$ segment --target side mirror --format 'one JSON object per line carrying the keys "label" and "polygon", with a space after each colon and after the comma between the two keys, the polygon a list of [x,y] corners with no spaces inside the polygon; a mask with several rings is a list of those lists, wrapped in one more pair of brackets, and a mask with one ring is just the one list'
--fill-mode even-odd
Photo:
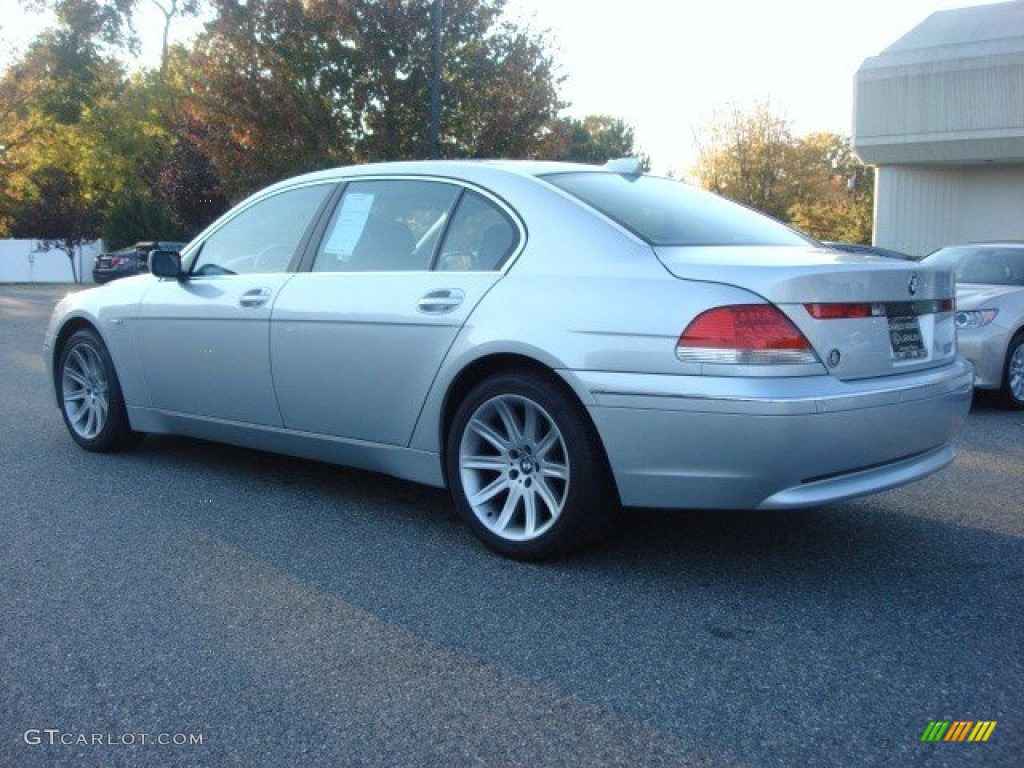
{"label": "side mirror", "polygon": [[169,278],[178,280],[184,277],[181,266],[181,256],[177,251],[165,250],[154,250],[149,255],[149,270],[151,274],[159,278]]}

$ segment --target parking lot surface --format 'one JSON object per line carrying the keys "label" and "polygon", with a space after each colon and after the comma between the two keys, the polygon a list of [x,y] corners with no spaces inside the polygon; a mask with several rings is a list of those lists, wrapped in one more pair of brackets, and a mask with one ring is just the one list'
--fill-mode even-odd
{"label": "parking lot surface", "polygon": [[[78,449],[66,433],[45,377],[40,351],[49,310],[67,287],[3,286],[0,297],[0,766],[223,766],[960,765],[1019,766],[1024,752],[1024,413],[1000,410],[989,397],[975,401],[955,466],[912,486],[823,509],[775,513],[630,511],[619,536],[603,548],[551,564],[529,565],[503,560],[485,551],[458,521],[446,493],[368,473],[178,438],[150,437],[131,453],[97,456]],[[996,721],[986,742],[920,741],[932,721]]]}

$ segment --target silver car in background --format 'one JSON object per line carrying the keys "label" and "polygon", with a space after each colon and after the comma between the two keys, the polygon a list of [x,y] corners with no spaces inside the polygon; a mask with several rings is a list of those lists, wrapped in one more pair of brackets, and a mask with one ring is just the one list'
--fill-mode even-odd
{"label": "silver car in background", "polygon": [[1000,390],[1005,402],[1012,407],[1024,409],[1024,242],[992,242],[944,247],[925,258],[921,264],[955,270],[957,282],[957,313],[955,317],[961,353],[974,364],[976,375],[975,386],[981,389]]}
{"label": "silver car in background", "polygon": [[595,539],[620,506],[769,509],[816,506],[913,482],[949,464],[971,400],[972,368],[956,355],[952,271],[831,251],[763,215],[676,181],[643,175],[635,161],[614,161],[603,167],[538,162],[478,161],[394,163],[335,169],[281,182],[245,200],[178,253],[154,252],[149,274],[69,296],[56,307],[44,344],[57,402],[73,440],[89,451],[125,448],[143,433],[176,433],[367,469],[450,489],[461,517],[488,547],[522,560],[550,557]]}

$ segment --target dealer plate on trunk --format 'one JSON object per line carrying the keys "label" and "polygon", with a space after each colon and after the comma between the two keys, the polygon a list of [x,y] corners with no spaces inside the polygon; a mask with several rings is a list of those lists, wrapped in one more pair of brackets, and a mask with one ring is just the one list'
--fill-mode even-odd
{"label": "dealer plate on trunk", "polygon": [[916,316],[888,317],[890,337],[893,359],[898,360],[920,359],[926,356],[919,320]]}

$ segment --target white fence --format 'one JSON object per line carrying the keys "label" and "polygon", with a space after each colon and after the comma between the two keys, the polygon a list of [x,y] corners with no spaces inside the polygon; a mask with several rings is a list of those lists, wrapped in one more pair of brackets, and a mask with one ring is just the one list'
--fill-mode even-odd
{"label": "white fence", "polygon": [[[0,283],[24,283],[45,282],[74,283],[71,261],[65,252],[57,249],[40,249],[41,241],[30,239],[0,240]],[[98,240],[78,247],[75,253],[75,267],[80,282],[93,283],[92,272],[94,257],[103,251],[102,241]]]}

